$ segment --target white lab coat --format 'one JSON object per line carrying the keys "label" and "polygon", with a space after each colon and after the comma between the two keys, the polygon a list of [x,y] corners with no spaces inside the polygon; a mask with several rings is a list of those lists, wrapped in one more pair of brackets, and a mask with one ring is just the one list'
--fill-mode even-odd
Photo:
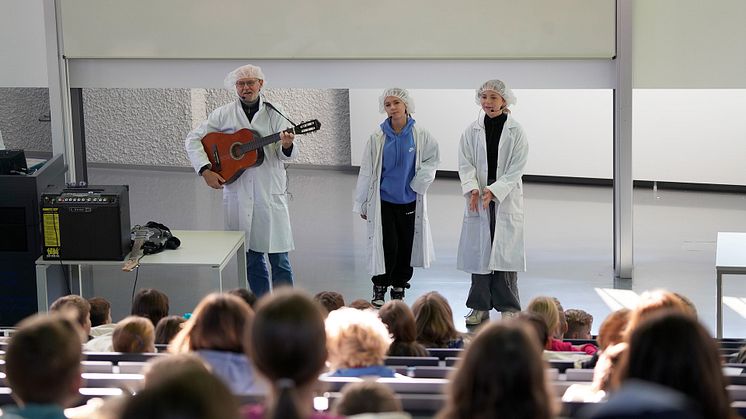
{"label": "white lab coat", "polygon": [[[380,207],[380,179],[382,167],[383,147],[386,138],[380,127],[368,140],[362,159],[357,184],[353,211],[367,216],[368,272],[372,275],[379,275],[385,273],[385,263],[383,247],[382,221]],[[416,149],[415,174],[409,185],[416,194],[415,227],[410,266],[428,268],[435,258],[431,232],[426,207],[426,191],[434,180],[439,161],[439,150],[437,142],[426,130],[418,128],[415,124],[412,130]]]}
{"label": "white lab coat", "polygon": [[[294,142],[291,157],[285,156],[279,141],[264,147],[264,160],[261,165],[249,168],[235,181],[223,187],[223,198],[226,230],[245,230],[249,249],[263,253],[273,253],[286,252],[294,249],[287,202],[285,161],[294,158],[298,152],[298,143]],[[211,112],[206,121],[190,132],[185,139],[185,145],[190,160],[196,172],[209,161],[200,141],[207,133],[214,132],[232,133],[243,128],[250,128],[263,137],[273,134],[289,127],[289,123],[275,111],[264,105],[264,99],[260,98],[259,109],[250,123],[238,99]]]}
{"label": "white lab coat", "polygon": [[[498,151],[497,179],[492,185],[487,185],[487,163],[486,132],[482,120],[475,121],[463,132],[459,145],[459,175],[465,200],[464,215],[457,260],[457,268],[468,273],[486,274],[495,271],[521,272],[526,270],[524,234],[524,218],[522,177],[528,154],[528,143],[522,127],[508,114],[500,139]],[[480,196],[486,185],[493,194],[496,202],[496,214],[494,239],[490,244],[490,231],[488,210],[484,209],[480,198],[477,212],[471,212],[468,205],[471,191],[475,189],[480,190]]]}

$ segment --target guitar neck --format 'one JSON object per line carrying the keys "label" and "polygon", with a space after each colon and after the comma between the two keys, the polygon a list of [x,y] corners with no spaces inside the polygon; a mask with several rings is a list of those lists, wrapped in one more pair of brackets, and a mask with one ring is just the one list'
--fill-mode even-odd
{"label": "guitar neck", "polygon": [[[242,145],[238,148],[241,154],[256,150],[267,145],[274,143],[280,140],[280,133],[278,132],[265,137],[263,137],[255,141],[252,141]],[[281,132],[288,132],[297,133],[294,127]]]}
{"label": "guitar neck", "polygon": [[135,269],[139,264],[140,259],[144,256],[142,248],[144,244],[146,239],[142,238],[135,238],[132,248],[128,258],[124,263],[122,269],[124,271],[129,272]]}

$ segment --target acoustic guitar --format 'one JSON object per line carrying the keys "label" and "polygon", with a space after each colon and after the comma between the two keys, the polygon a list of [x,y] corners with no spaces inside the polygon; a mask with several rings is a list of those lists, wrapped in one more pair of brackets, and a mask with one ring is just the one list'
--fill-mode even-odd
{"label": "acoustic guitar", "polygon": [[[280,132],[261,138],[255,131],[245,128],[230,134],[215,132],[207,134],[201,141],[204,149],[212,166],[210,170],[219,174],[229,184],[236,180],[246,169],[262,164],[264,156],[262,147],[271,144],[280,140]],[[289,133],[304,134],[320,130],[320,122],[314,119],[299,124],[284,131]]]}

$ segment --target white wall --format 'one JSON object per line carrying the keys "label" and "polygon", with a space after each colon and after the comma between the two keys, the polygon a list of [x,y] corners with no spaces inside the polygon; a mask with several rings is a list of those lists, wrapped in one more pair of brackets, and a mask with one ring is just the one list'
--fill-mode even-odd
{"label": "white wall", "polygon": [[[525,174],[536,175],[603,178],[612,178],[613,122],[613,102],[612,91],[607,89],[578,89],[572,90],[514,89],[519,103],[512,108],[512,115],[524,128],[528,136],[530,151]],[[416,111],[414,117],[418,125],[428,129],[439,141],[441,158],[440,170],[458,171],[457,150],[460,137],[465,128],[480,115],[474,90],[415,90],[410,91],[415,100]],[[359,165],[365,143],[372,132],[386,117],[378,112],[378,99],[383,89],[352,89],[350,93],[350,113],[352,164]]]}
{"label": "white wall", "polygon": [[382,0],[372,1],[350,0],[299,0],[265,1],[223,0],[213,3],[200,0],[66,0],[61,2],[65,55],[74,58],[178,58],[223,59],[252,57],[256,59],[277,59],[339,58],[348,59],[393,58],[402,59],[439,58],[460,59],[481,58],[612,58],[615,50],[615,2],[611,0],[471,0],[459,2],[448,0]]}
{"label": "white wall", "polygon": [[48,87],[47,71],[44,20],[41,0],[0,0],[0,87]]}

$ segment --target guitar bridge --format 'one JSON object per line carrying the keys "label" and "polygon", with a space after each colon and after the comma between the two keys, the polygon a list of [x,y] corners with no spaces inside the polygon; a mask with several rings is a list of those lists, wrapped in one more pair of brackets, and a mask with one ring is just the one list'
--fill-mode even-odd
{"label": "guitar bridge", "polygon": [[217,172],[221,171],[221,163],[220,159],[217,145],[213,145],[213,149],[212,151],[214,163],[213,166],[213,171]]}

